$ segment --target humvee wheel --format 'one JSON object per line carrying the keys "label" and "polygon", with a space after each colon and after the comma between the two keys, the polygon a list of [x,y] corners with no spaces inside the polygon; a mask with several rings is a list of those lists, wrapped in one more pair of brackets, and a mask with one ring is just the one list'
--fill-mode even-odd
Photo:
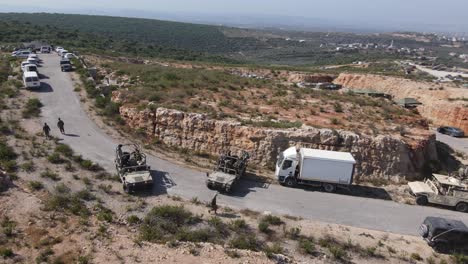
{"label": "humvee wheel", "polygon": [[465,202],[461,202],[457,204],[455,208],[456,211],[463,212],[468,212],[468,204],[464,203]]}
{"label": "humvee wheel", "polygon": [[207,188],[211,190],[212,188],[213,190],[213,188],[212,184],[208,182],[209,183],[206,183]]}
{"label": "humvee wheel", "polygon": [[324,184],[323,187],[325,191],[326,192],[330,193],[335,191],[335,186],[331,184]]}
{"label": "humvee wheel", "polygon": [[127,184],[123,184],[123,189],[125,193],[129,193],[130,192],[130,188]]}
{"label": "humvee wheel", "polygon": [[428,200],[426,196],[420,196],[416,197],[416,204],[421,205],[426,205],[428,204]]}
{"label": "humvee wheel", "polygon": [[230,193],[232,191],[231,187],[226,187],[225,190],[226,193]]}

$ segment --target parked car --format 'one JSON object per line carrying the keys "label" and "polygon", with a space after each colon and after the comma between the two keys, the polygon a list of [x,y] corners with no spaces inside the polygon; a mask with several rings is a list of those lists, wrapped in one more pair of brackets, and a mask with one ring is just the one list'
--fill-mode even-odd
{"label": "parked car", "polygon": [[12,54],[13,57],[26,58],[28,58],[31,53],[29,50],[20,50],[18,51],[17,51],[13,53]]}
{"label": "parked car", "polygon": [[71,53],[67,53],[65,54],[61,57],[68,59],[77,58],[77,56],[75,54]]}
{"label": "parked car", "polygon": [[25,71],[25,67],[26,65],[30,65],[31,64],[27,61],[23,61],[22,63],[21,61],[21,66],[20,66],[22,71]]}
{"label": "parked car", "polygon": [[27,66],[26,64],[23,71],[26,72],[34,72],[38,73],[38,70],[36,65],[31,64],[27,64]]}
{"label": "parked car", "polygon": [[72,66],[69,59],[61,59],[60,64],[62,72],[63,71],[68,71],[72,70]]}
{"label": "parked car", "polygon": [[419,233],[428,244],[430,246],[439,252],[445,252],[451,250],[455,251],[468,250],[468,228],[463,222],[456,220],[447,219],[438,217],[426,217],[425,219],[419,228]]}
{"label": "parked car", "polygon": [[38,63],[39,62],[35,59],[33,58],[29,58],[29,56],[26,61],[30,63],[31,64],[37,65]]}
{"label": "parked car", "polygon": [[446,126],[448,127],[439,127],[436,131],[442,134],[445,134],[454,137],[464,137],[464,131],[458,128],[454,127],[450,127]]}
{"label": "parked car", "polygon": [[41,85],[38,75],[36,72],[24,72],[23,77],[23,82],[26,88],[39,88]]}
{"label": "parked car", "polygon": [[38,62],[40,62],[41,61],[38,55],[33,53],[29,55],[28,58],[29,60],[29,58],[34,59]]}
{"label": "parked car", "polygon": [[58,54],[59,51],[64,49],[64,48],[59,46],[58,47],[57,46],[55,50]]}
{"label": "parked car", "polygon": [[51,51],[51,47],[49,46],[43,46],[40,48],[40,52],[43,53],[50,53]]}
{"label": "parked car", "polygon": [[69,53],[67,50],[63,49],[61,50],[59,50],[58,55],[62,57],[64,54]]}

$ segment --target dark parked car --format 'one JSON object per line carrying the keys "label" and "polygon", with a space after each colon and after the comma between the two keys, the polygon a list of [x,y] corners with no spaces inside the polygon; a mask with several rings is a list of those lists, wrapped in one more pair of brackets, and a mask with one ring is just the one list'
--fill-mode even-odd
{"label": "dark parked car", "polygon": [[63,71],[68,71],[72,70],[72,66],[70,60],[68,59],[61,59],[60,64],[62,72]]}
{"label": "dark parked car", "polygon": [[464,131],[458,128],[452,127],[439,127],[437,130],[437,132],[444,134],[449,135],[453,137],[464,137]]}
{"label": "dark parked car", "polygon": [[437,251],[441,252],[454,251],[459,251],[468,250],[468,227],[462,222],[457,220],[453,220],[437,217],[427,217],[421,225],[419,229],[420,234],[429,245]]}

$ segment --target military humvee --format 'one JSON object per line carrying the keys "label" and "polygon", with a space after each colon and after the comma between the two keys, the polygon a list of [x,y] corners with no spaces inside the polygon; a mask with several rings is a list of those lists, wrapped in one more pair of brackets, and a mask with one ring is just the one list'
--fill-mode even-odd
{"label": "military humvee", "polygon": [[211,174],[207,173],[207,177],[206,184],[208,188],[213,189],[219,189],[229,193],[232,189],[237,180],[244,176],[247,166],[247,162],[250,157],[249,153],[243,150],[242,156],[232,155],[230,153],[221,155],[218,161],[214,170]]}
{"label": "military humvee", "polygon": [[412,193],[416,198],[416,203],[419,205],[426,205],[430,203],[448,206],[452,207],[456,210],[462,212],[468,212],[468,185],[460,180],[456,178],[444,175],[437,174],[433,174],[433,179],[428,179],[423,182],[412,182],[408,183]]}
{"label": "military humvee", "polygon": [[119,144],[116,149],[116,153],[115,164],[118,174],[122,182],[124,191],[128,193],[134,192],[137,188],[148,188],[152,187],[153,183],[152,177],[150,173],[150,167],[146,163],[146,155],[141,152],[140,146],[133,144],[127,144],[125,145]]}

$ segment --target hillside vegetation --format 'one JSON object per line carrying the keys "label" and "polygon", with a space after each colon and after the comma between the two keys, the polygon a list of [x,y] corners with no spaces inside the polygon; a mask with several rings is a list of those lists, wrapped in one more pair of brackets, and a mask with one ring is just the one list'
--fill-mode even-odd
{"label": "hillside vegetation", "polygon": [[237,51],[244,49],[252,49],[259,45],[257,40],[253,38],[229,38],[225,36],[218,26],[214,26],[184,23],[147,19],[99,16],[39,13],[35,14],[4,13],[0,15],[0,21],[19,21],[31,23],[33,25],[55,27],[71,32],[77,32],[90,33],[105,37],[110,44],[115,41],[123,40],[131,46],[139,44],[146,45],[150,48],[157,46],[161,46],[200,52],[221,53]]}
{"label": "hillside vegetation", "polygon": [[67,47],[67,49],[74,51],[92,52],[102,54],[106,54],[114,56],[133,56],[154,57],[166,59],[193,61],[201,61],[231,63],[237,63],[236,61],[224,57],[206,54],[205,53],[165,46],[151,45],[129,39],[106,36],[103,34],[89,33],[78,30],[68,30],[57,26],[45,25],[44,26],[28,22],[10,21],[3,21],[0,17],[0,43],[9,44],[13,46],[17,46],[23,43],[37,40]]}

